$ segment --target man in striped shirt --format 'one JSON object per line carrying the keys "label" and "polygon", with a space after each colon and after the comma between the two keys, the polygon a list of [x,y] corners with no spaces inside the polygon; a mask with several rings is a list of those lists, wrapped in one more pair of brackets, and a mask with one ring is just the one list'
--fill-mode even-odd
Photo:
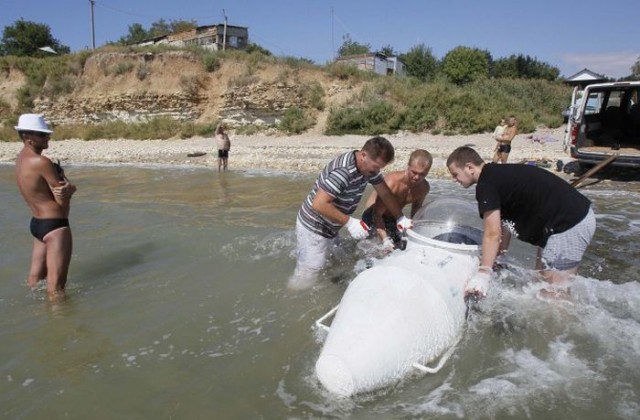
{"label": "man in striped shirt", "polygon": [[320,271],[325,267],[330,248],[335,245],[339,230],[345,225],[351,236],[357,240],[366,238],[369,234],[369,227],[362,221],[351,217],[358,205],[367,184],[370,183],[391,214],[396,218],[400,229],[412,228],[412,221],[403,215],[400,206],[386,184],[380,171],[394,159],[394,148],[387,139],[378,136],[369,139],[361,149],[344,153],[333,160],[325,167],[299,210],[296,225],[297,247],[297,264],[294,274],[289,280],[289,288],[300,289],[308,288],[314,284]]}

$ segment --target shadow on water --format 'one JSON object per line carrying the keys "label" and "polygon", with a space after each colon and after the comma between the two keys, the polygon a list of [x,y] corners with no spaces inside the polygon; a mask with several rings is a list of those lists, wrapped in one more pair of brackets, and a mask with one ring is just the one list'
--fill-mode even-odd
{"label": "shadow on water", "polygon": [[136,266],[142,264],[147,256],[157,249],[157,245],[151,242],[144,243],[127,247],[105,253],[95,257],[88,261],[79,262],[75,271],[77,276],[91,279],[108,277]]}

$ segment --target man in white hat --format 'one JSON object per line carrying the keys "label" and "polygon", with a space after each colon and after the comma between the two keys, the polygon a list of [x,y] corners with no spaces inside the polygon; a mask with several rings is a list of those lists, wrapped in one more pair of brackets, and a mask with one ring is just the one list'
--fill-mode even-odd
{"label": "man in white hat", "polygon": [[48,148],[51,131],[41,115],[35,114],[24,114],[19,117],[18,124],[15,128],[24,145],[16,160],[16,180],[19,190],[32,212],[31,232],[34,237],[32,260],[27,284],[33,288],[39,280],[47,278],[47,289],[50,299],[55,300],[63,296],[72,252],[72,237],[68,219],[70,208],[70,201],[77,188],[66,178],[61,167],[42,155],[43,150]]}

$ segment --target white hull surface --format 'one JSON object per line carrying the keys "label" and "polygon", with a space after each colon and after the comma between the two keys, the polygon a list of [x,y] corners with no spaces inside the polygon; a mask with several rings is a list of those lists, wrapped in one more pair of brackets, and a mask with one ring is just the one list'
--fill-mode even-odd
{"label": "white hull surface", "polygon": [[[327,337],[315,368],[318,379],[330,392],[343,396],[348,396],[381,388],[396,382],[415,368],[428,372],[437,371],[448,357],[447,351],[452,350],[460,337],[466,314],[463,290],[464,284],[478,268],[478,245],[454,244],[432,238],[455,235],[447,226],[441,224],[419,227],[409,235],[409,242],[406,251],[395,251],[372,267],[360,273],[349,285],[338,307],[330,328],[325,327],[321,320],[316,324],[329,330]],[[434,361],[442,356],[441,364],[434,369],[423,366]],[[474,229],[475,241],[479,240],[479,231]]]}

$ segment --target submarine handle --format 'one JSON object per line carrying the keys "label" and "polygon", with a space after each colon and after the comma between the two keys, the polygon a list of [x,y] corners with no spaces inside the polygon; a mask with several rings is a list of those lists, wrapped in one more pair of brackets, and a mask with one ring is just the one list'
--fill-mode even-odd
{"label": "submarine handle", "polygon": [[330,330],[330,326],[328,325],[323,324],[323,320],[324,321],[331,316],[336,312],[339,306],[340,305],[337,305],[320,318],[319,319],[315,321],[315,326],[328,332]]}

